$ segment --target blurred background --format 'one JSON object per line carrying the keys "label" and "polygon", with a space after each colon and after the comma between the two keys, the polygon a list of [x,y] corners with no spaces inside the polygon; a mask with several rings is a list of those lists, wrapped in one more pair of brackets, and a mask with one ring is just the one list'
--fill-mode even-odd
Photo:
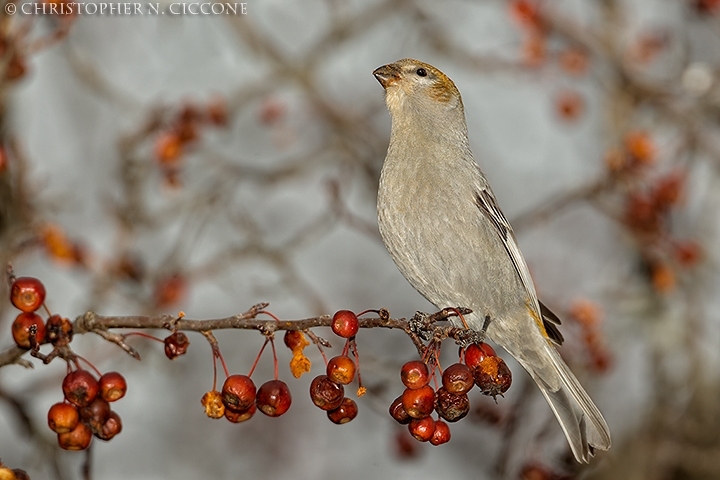
{"label": "blurred background", "polygon": [[[188,354],[170,363],[156,342],[140,338],[128,340],[144,357],[140,363],[94,334],[75,338],[72,348],[103,371],[118,370],[128,379],[128,395],[113,406],[123,419],[123,432],[110,442],[93,441],[90,454],[61,451],[46,421],[49,406],[61,400],[66,365],[59,359],[46,366],[25,354],[34,370],[13,363],[0,367],[0,460],[38,479],[345,478],[720,479],[720,325],[718,259],[720,216],[720,2],[716,0],[455,0],[440,2],[417,0],[249,0],[244,14],[152,15],[144,3],[139,15],[0,15],[0,263],[45,282],[49,310],[72,319],[90,310],[111,316],[185,312],[189,318],[206,319],[235,315],[262,301],[281,319],[299,319],[346,309],[388,308],[395,319],[434,309],[401,277],[379,239],[375,214],[377,181],[389,140],[390,120],[373,69],[401,58],[414,57],[437,66],[455,81],[464,98],[472,147],[518,237],[543,301],[563,319],[564,356],[607,418],[615,444],[586,467],[575,464],[553,414],[521,367],[505,356],[515,377],[513,387],[496,403],[474,391],[470,416],[451,427],[453,440],[440,448],[416,442],[388,416],[387,407],[403,390],[398,368],[418,354],[403,332],[380,329],[362,330],[357,337],[367,395],[358,399],[359,417],[336,427],[307,398],[310,378],[324,371],[318,350],[307,349],[314,371],[296,380],[287,369],[292,354],[278,341],[280,376],[291,387],[293,407],[275,420],[259,414],[241,425],[205,417],[199,400],[213,382],[211,351],[203,336],[191,333]],[[231,373],[247,373],[264,339],[257,331],[217,331],[216,335]],[[10,326],[17,313],[5,299],[0,304],[0,353],[13,348]],[[253,376],[257,385],[273,377],[272,357],[266,352]],[[456,360],[456,347],[448,341],[442,353],[446,365]],[[335,356],[342,345],[327,328],[315,330],[333,343]]]}

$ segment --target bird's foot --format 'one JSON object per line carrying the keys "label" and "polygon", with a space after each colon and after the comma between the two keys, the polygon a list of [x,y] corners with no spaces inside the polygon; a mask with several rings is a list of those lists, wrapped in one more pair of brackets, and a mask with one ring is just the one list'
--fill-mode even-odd
{"label": "bird's foot", "polygon": [[434,322],[433,316],[424,312],[416,311],[415,315],[408,321],[409,330],[415,334],[424,341],[430,341],[433,336],[433,330],[432,325]]}
{"label": "bird's foot", "polygon": [[491,322],[491,317],[487,314],[482,327],[479,331],[468,328],[459,331],[454,337],[456,342],[460,347],[465,348],[474,343],[481,343],[485,341],[487,329]]}

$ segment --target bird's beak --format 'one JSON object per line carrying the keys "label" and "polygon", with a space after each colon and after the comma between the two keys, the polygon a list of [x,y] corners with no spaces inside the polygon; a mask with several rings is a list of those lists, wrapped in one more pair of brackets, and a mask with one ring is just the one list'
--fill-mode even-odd
{"label": "bird's beak", "polygon": [[390,64],[379,67],[372,73],[382,86],[386,89],[391,86],[398,82],[400,78],[400,69],[394,64]]}

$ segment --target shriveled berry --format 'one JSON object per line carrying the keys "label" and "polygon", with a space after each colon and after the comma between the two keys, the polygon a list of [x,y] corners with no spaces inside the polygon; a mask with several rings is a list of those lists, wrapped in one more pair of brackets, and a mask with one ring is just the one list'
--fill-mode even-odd
{"label": "shriveled berry", "polygon": [[402,396],[402,403],[403,407],[409,416],[417,419],[427,417],[433,412],[435,399],[435,391],[428,385],[417,389],[406,388]]}
{"label": "shriveled berry", "polygon": [[258,390],[256,398],[256,404],[258,409],[267,416],[276,417],[283,415],[290,408],[292,400],[289,388],[286,383],[280,380],[271,380],[263,384]]}
{"label": "shriveled berry", "polygon": [[326,375],[319,375],[312,380],[310,387],[310,395],[311,399],[316,406],[327,411],[332,410],[340,406],[344,397],[344,387],[334,382]]}
{"label": "shriveled berry", "polygon": [[99,392],[99,384],[92,374],[86,370],[78,369],[66,375],[62,383],[62,387],[65,398],[72,404],[78,407],[83,407],[90,404],[96,397]]}
{"label": "shriveled berry", "polygon": [[331,326],[332,329],[335,334],[343,338],[350,338],[355,336],[359,330],[359,321],[357,316],[354,312],[347,310],[340,310],[334,314]]}
{"label": "shriveled berry", "polygon": [[450,422],[455,422],[461,419],[467,415],[470,407],[468,395],[466,394],[452,394],[445,389],[445,387],[442,387],[436,391],[435,409],[442,418]]}
{"label": "shriveled berry", "polygon": [[111,410],[108,402],[98,395],[90,404],[79,409],[80,417],[83,422],[87,424],[94,433],[100,432],[103,426],[110,416]]}
{"label": "shriveled berry", "polygon": [[15,480],[31,480],[31,479],[29,475],[25,470],[19,469],[13,469],[12,471],[15,475]]}
{"label": "shriveled berry", "polygon": [[465,351],[465,364],[472,369],[483,359],[488,356],[497,356],[493,348],[488,344],[483,342],[478,344],[472,344],[467,347]]}
{"label": "shriveled berry", "polygon": [[254,414],[258,410],[254,402],[248,409],[241,411],[235,411],[228,408],[225,409],[225,418],[233,423],[240,423],[249,420]]}
{"label": "shriveled berry", "polygon": [[201,403],[205,409],[205,413],[209,418],[216,419],[224,417],[225,407],[222,401],[222,396],[220,392],[212,390],[205,393],[201,400]]}
{"label": "shriveled berry", "polygon": [[353,420],[358,415],[358,408],[356,402],[349,398],[344,398],[340,406],[327,412],[328,419],[332,422],[339,425],[347,423]]}
{"label": "shriveled berry", "polygon": [[40,344],[45,340],[46,332],[45,324],[42,318],[33,312],[22,313],[17,316],[12,325],[12,335],[14,340],[19,347],[27,349],[32,348],[31,335],[34,334],[36,343]]}
{"label": "shriveled berry", "polygon": [[351,358],[346,355],[341,355],[332,358],[329,360],[326,371],[328,377],[335,383],[346,385],[351,383],[355,375],[356,369],[356,364]]}
{"label": "shriveled berry", "polygon": [[71,404],[63,402],[60,402],[52,405],[48,412],[48,425],[50,429],[56,433],[66,433],[75,429],[80,419],[78,410]]}
{"label": "shriveled berry", "polygon": [[120,416],[114,411],[111,411],[109,417],[103,425],[99,432],[94,432],[94,435],[98,438],[105,441],[109,441],[114,437],[121,432],[122,428],[122,424]]}
{"label": "shriveled berry", "polygon": [[23,312],[33,312],[40,308],[44,302],[46,294],[45,288],[42,282],[38,279],[34,277],[19,277],[12,283],[10,298],[13,305]]}
{"label": "shriveled berry", "polygon": [[227,377],[222,388],[222,400],[227,409],[237,412],[245,411],[254,405],[257,391],[256,387],[251,378],[246,375],[235,374]]}
{"label": "shriveled berry", "polygon": [[435,421],[435,429],[431,438],[430,441],[431,444],[437,446],[446,443],[450,440],[451,436],[450,431],[448,424],[441,420]]}
{"label": "shriveled berry", "polygon": [[76,428],[69,432],[58,434],[58,442],[61,448],[65,450],[78,451],[87,449],[92,439],[92,431],[85,423],[79,422],[76,427]]}
{"label": "shriveled berry", "polygon": [[17,477],[14,471],[9,468],[5,467],[0,464],[0,480],[17,480]]}
{"label": "shriveled berry", "polygon": [[479,387],[483,394],[493,396],[501,395],[507,391],[511,385],[512,381],[512,375],[510,370],[502,358],[495,356],[491,357],[487,357],[480,362],[473,370],[474,377],[476,385]]}
{"label": "shriveled berry", "polygon": [[408,424],[412,419],[404,408],[401,395],[394,400],[389,408],[389,415],[399,423],[403,425]]}
{"label": "shriveled berry", "polygon": [[460,363],[456,363],[446,368],[443,373],[442,380],[443,387],[450,393],[455,394],[465,394],[469,392],[474,385],[474,379],[472,370],[466,365]]}
{"label": "shriveled berry", "polygon": [[98,381],[102,398],[109,402],[114,402],[125,396],[127,389],[127,384],[125,378],[118,372],[108,372],[102,375]]}
{"label": "shriveled berry", "polygon": [[430,416],[419,419],[413,419],[408,425],[409,433],[417,440],[423,442],[429,441],[433,436],[435,429],[435,420]]}
{"label": "shriveled berry", "polygon": [[167,357],[172,360],[177,357],[185,354],[190,344],[188,337],[182,332],[176,331],[164,339],[164,350]]}
{"label": "shriveled berry", "polygon": [[401,369],[401,380],[405,386],[411,389],[418,389],[428,384],[430,379],[429,369],[425,363],[418,360],[406,362]]}
{"label": "shriveled berry", "polygon": [[71,342],[73,335],[73,327],[70,320],[54,313],[48,319],[46,323],[46,340],[55,346],[63,346],[68,344]]}

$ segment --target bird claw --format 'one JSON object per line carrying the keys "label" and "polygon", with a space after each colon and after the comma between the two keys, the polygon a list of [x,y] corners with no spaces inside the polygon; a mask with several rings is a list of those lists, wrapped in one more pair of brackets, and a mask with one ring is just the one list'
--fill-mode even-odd
{"label": "bird claw", "polygon": [[468,329],[460,330],[454,338],[456,342],[460,347],[465,348],[474,343],[481,343],[485,341],[487,328],[491,322],[491,317],[487,314],[482,327],[479,331]]}
{"label": "bird claw", "polygon": [[424,312],[416,311],[415,315],[408,321],[409,330],[424,341],[430,341],[433,336],[433,330],[430,325],[434,322],[428,320],[430,315]]}

